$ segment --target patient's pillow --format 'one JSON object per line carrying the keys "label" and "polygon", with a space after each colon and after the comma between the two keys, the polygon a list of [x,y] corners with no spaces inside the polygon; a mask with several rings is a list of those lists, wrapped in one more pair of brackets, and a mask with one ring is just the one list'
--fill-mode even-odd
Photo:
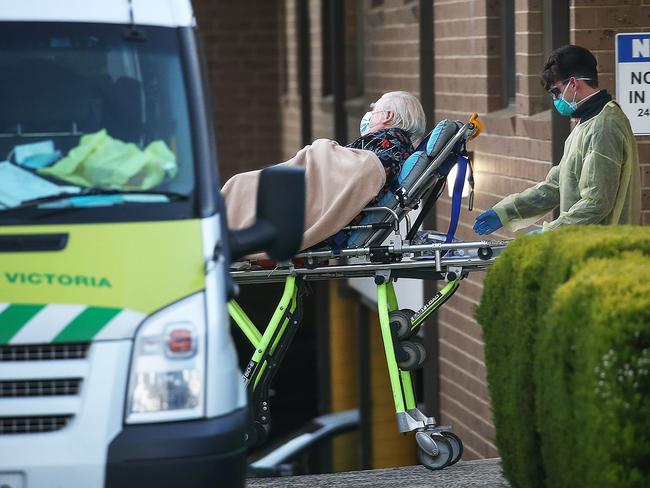
{"label": "patient's pillow", "polygon": [[405,161],[398,177],[398,184],[402,187],[409,188],[422,173],[429,163],[428,164],[428,159],[424,151],[416,151]]}
{"label": "patient's pillow", "polygon": [[427,141],[426,151],[429,156],[435,157],[456,134],[461,126],[462,126],[460,122],[447,119],[444,119],[437,124]]}

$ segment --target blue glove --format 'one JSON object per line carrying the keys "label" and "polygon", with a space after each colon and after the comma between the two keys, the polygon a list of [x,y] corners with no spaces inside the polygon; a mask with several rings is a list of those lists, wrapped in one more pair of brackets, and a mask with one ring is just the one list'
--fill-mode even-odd
{"label": "blue glove", "polygon": [[526,235],[531,235],[538,234],[544,232],[543,229],[535,229],[526,233]]}
{"label": "blue glove", "polygon": [[483,235],[492,233],[502,227],[502,223],[494,210],[490,209],[490,210],[484,212],[477,217],[474,224],[473,229],[476,233]]}

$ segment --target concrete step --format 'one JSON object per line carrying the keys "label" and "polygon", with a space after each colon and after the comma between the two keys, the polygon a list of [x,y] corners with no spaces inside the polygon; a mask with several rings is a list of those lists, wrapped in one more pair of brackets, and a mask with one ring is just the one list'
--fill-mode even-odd
{"label": "concrete step", "polygon": [[508,488],[509,484],[505,480],[501,473],[499,458],[461,462],[453,466],[437,471],[431,471],[421,466],[417,466],[317,475],[312,475],[276,478],[260,478],[247,480],[247,487],[256,488],[294,488],[339,487],[407,488],[430,487],[459,488],[475,487],[488,488]]}

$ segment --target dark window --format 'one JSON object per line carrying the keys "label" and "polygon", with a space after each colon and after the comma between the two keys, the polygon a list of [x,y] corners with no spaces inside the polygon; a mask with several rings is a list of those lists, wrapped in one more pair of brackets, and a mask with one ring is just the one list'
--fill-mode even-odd
{"label": "dark window", "polygon": [[331,12],[330,2],[327,0],[321,0],[321,31],[322,53],[322,97],[332,95],[332,37]]}
{"label": "dark window", "polygon": [[346,83],[345,90],[346,98],[353,98],[363,95],[363,2],[343,2],[343,53],[333,53],[334,29],[332,22],[332,6],[330,1],[324,0],[321,2],[322,52],[322,96],[325,97],[333,94],[332,65],[334,61],[333,56],[343,56],[345,64],[345,75]]}
{"label": "dark window", "polygon": [[288,73],[289,69],[288,64],[288,52],[286,16],[287,15],[285,2],[280,2],[280,7],[278,11],[279,41],[279,49],[280,57],[279,61],[280,67],[280,79],[281,95],[288,95]]}
{"label": "dark window", "polygon": [[502,96],[503,105],[508,106],[515,103],[516,77],[515,46],[515,15],[514,0],[502,0],[501,3],[502,8],[501,13],[501,35],[502,43],[501,56]]}
{"label": "dark window", "polygon": [[364,2],[353,2],[347,1],[344,6],[345,10],[345,51],[346,73],[346,98],[352,98],[363,95],[363,81],[364,77],[363,66],[363,8]]}

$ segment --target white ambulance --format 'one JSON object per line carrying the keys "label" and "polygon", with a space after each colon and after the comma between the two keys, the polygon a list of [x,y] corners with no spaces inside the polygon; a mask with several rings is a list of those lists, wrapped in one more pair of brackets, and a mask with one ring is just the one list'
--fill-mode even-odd
{"label": "white ambulance", "polygon": [[[196,25],[189,0],[1,0],[0,5],[0,488],[176,487],[244,486],[247,412],[244,388],[229,330],[226,302],[235,292],[228,273],[229,256],[273,247],[277,258],[289,257],[301,239],[301,215],[281,214],[281,209],[298,209],[305,189],[299,172],[267,172],[259,186],[284,184],[267,215],[257,214],[261,225],[234,233],[227,230],[221,198],[209,97]],[[296,232],[273,236],[269,230],[274,218],[296,219]]]}

